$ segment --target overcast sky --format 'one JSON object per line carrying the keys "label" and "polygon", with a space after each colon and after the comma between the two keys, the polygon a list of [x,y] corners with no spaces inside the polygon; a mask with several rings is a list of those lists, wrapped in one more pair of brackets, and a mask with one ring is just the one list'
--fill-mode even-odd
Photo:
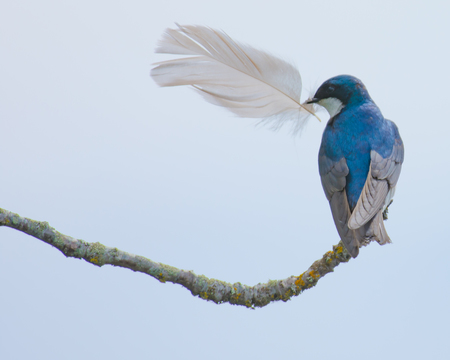
{"label": "overcast sky", "polygon": [[6,227],[0,230],[0,359],[268,359],[280,358],[323,359],[448,359],[450,278],[449,259],[449,124],[448,107],[450,7],[448,1],[283,1],[124,1],[17,1],[0,4],[0,100],[1,198],[0,207],[30,218],[49,222],[57,231],[91,242],[97,242],[213,278],[250,285],[300,274],[339,241],[317,171],[317,153],[325,123],[312,119],[301,137],[293,137],[286,131],[273,132],[208,103],[188,88],[158,88],[149,76],[151,63],[168,58],[153,51],[163,31],[175,23],[205,25],[226,31],[232,38],[266,50],[297,65],[303,78],[305,96],[333,75],[350,74],[361,79],[386,117],[396,122],[405,143],[405,161],[386,228],[394,244],[381,247],[376,242],[361,250],[360,255],[319,281],[317,286],[288,302],[277,302],[255,311],[226,304],[220,306],[194,297],[180,285],[162,284],[148,276],[109,266],[97,268],[84,261],[65,258],[60,252],[41,241]]}

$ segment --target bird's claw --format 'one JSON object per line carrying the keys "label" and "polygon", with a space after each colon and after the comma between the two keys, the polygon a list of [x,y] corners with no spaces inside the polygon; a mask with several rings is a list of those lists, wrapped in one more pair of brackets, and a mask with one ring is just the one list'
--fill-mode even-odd
{"label": "bird's claw", "polygon": [[384,211],[383,212],[383,220],[387,220],[388,218],[388,210],[389,206],[393,203],[393,199],[391,199],[389,203],[386,207]]}

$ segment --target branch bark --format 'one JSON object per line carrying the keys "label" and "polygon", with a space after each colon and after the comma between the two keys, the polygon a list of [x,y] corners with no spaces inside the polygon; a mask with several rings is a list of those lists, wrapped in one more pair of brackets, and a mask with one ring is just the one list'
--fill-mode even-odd
{"label": "branch bark", "polygon": [[128,253],[115,248],[108,247],[100,243],[91,243],[62,234],[53,228],[46,222],[37,221],[23,217],[9,211],[0,208],[0,226],[6,226],[18,230],[43,241],[59,250],[67,257],[83,259],[89,263],[97,266],[110,265],[116,266],[147,274],[162,282],[170,282],[179,284],[190,290],[193,295],[218,304],[227,303],[244,306],[249,308],[262,307],[279,300],[286,301],[308,289],[314,287],[320,278],[333,271],[340,263],[349,261],[351,257],[341,242],[337,245],[333,246],[333,250],[325,253],[321,259],[314,262],[305,272],[298,276],[291,276],[282,280],[271,280],[267,283],[249,286],[238,283],[231,284],[223,281],[208,278],[203,275],[197,275],[193,272],[179,269],[171,266],[156,262],[141,256]]}

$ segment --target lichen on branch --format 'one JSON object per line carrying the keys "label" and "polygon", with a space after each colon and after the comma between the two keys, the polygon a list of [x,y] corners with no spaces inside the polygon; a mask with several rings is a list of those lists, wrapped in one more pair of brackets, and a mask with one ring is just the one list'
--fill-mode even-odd
{"label": "lichen on branch", "polygon": [[197,275],[191,271],[187,271],[153,261],[142,256],[131,254],[116,248],[108,247],[100,243],[91,243],[62,234],[54,229],[46,222],[37,221],[23,217],[9,211],[0,208],[0,226],[5,226],[18,230],[43,241],[59,250],[67,257],[83,259],[89,263],[97,266],[110,265],[116,266],[147,274],[162,282],[170,282],[179,284],[190,290],[193,295],[218,304],[225,303],[244,306],[249,308],[262,307],[279,300],[286,301],[308,289],[314,287],[320,279],[328,273],[332,272],[336,266],[343,262],[348,262],[351,257],[341,242],[337,245],[333,246],[333,250],[325,253],[321,259],[316,261],[304,272],[298,276],[291,276],[282,280],[271,280],[266,283],[249,286],[238,283],[231,284],[223,281],[208,278],[203,275]]}

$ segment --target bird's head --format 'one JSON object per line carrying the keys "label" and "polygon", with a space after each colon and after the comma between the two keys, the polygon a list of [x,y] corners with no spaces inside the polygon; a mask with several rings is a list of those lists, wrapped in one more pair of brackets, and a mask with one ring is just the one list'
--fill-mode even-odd
{"label": "bird's head", "polygon": [[356,104],[364,101],[370,99],[370,97],[364,84],[358,79],[349,75],[339,75],[328,80],[323,83],[316,92],[314,96],[308,103],[316,103],[324,107],[329,113],[331,118],[338,114],[343,108],[350,104]]}

